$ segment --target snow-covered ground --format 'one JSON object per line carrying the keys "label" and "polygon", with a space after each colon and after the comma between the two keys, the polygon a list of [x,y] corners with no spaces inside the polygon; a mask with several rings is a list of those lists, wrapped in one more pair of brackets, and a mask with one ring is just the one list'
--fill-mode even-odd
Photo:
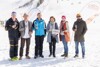
{"label": "snow-covered ground", "polygon": [[[73,39],[73,33],[71,29],[72,29],[73,22],[75,21],[75,17],[76,13],[80,12],[85,20],[91,16],[95,14],[100,13],[100,3],[99,2],[99,7],[97,3],[98,2],[94,3],[98,6],[95,8],[98,8],[99,10],[94,10],[94,7],[93,9],[89,8],[87,4],[91,2],[92,0],[84,0],[85,1],[79,0],[63,0],[58,0],[58,2],[57,4],[57,0],[44,0],[44,3],[39,6],[38,9],[33,9],[30,13],[30,15],[33,11],[34,14],[31,15],[31,19],[29,19],[33,21],[35,19],[33,19],[37,12],[41,11],[43,15],[44,20],[45,18],[46,24],[48,21],[50,16],[52,15],[56,17],[57,18],[56,20],[58,23],[59,25],[61,15],[66,15],[69,22],[71,34],[71,39],[72,39],[71,43],[68,44],[69,48],[69,57],[65,59],[59,56],[64,53],[63,52],[63,44],[61,42],[57,43],[56,52],[56,58],[51,57],[51,58],[48,57],[49,53],[49,46],[47,42],[46,41],[47,39],[45,38],[44,44],[44,48],[43,52],[44,54],[44,58],[40,58],[36,59],[32,58],[34,57],[34,48],[35,44],[34,37],[34,33],[31,41],[30,52],[31,59],[29,60],[25,59],[25,57],[23,57],[23,60],[19,61],[13,61],[15,62],[9,61],[9,42],[8,38],[7,33],[3,27],[0,27],[0,67],[100,67],[100,38],[100,25],[100,16],[95,17],[91,23],[87,24],[88,28],[88,30],[85,36],[86,41],[85,43],[86,51],[86,55],[85,59],[82,59],[81,56],[81,48],[80,51],[80,55],[78,59],[73,58],[75,50],[75,45]],[[13,7],[12,4],[20,1],[21,0],[12,0],[11,2],[8,0],[0,0],[0,20],[7,20],[8,16],[9,18],[10,16],[11,11],[16,10],[18,14],[18,19],[21,20],[22,12],[26,12],[23,10],[27,10],[25,8],[17,9],[13,9],[16,8],[16,3]],[[22,4],[27,2],[29,0],[22,0],[22,3],[20,2],[20,4]],[[20,48],[20,44],[19,42],[19,46]],[[93,2],[92,3],[94,2],[95,0],[93,0]],[[97,1],[100,1],[98,0],[95,1]],[[31,9],[30,7],[29,9]],[[53,6],[54,5],[56,6]]]}

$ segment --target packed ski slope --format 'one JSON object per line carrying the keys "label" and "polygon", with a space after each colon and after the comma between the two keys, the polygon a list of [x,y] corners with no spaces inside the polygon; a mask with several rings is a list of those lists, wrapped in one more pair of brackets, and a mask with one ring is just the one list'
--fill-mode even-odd
{"label": "packed ski slope", "polygon": [[[34,37],[34,33],[33,31],[33,36],[31,41],[30,52],[31,59],[29,60],[28,60],[23,57],[23,60],[19,61],[13,61],[15,62],[9,61],[9,45],[8,34],[3,27],[0,27],[0,67],[100,67],[100,44],[100,31],[100,17],[99,15],[94,18],[93,19],[91,23],[87,24],[88,26],[88,30],[85,36],[86,42],[85,41],[86,51],[86,55],[85,59],[82,59],[81,54],[81,48],[80,51],[80,55],[78,59],[73,58],[75,50],[75,45],[73,39],[73,34],[75,33],[71,31],[73,23],[76,19],[75,17],[76,13],[80,12],[82,15],[84,20],[86,20],[91,16],[99,13],[99,10],[94,11],[96,10],[89,8],[85,5],[93,0],[83,0],[85,1],[79,0],[63,0],[58,0],[58,3],[57,0],[44,0],[44,3],[39,6],[39,7],[35,9],[35,7],[30,13],[31,8],[33,8],[33,6],[29,7],[30,6],[19,9],[15,9],[17,8],[16,3],[20,1],[20,5],[25,3],[29,0],[21,0],[23,1],[17,0],[12,0],[11,2],[8,0],[1,0],[0,3],[0,20],[7,20],[10,16],[11,11],[17,11],[18,15],[19,16],[17,16],[19,20],[22,20],[22,17],[21,17],[24,11],[25,12],[29,12],[29,13],[31,18],[29,19],[33,21],[36,17],[37,16],[35,16],[37,12],[41,11],[43,15],[43,17],[46,22],[47,23],[51,15],[55,16],[56,18],[57,23],[59,24],[61,19],[60,20],[61,15],[66,15],[68,21],[69,21],[71,36],[71,43],[69,43],[69,56],[68,58],[64,58],[60,57],[63,52],[63,44],[61,42],[57,43],[56,52],[56,58],[51,57],[51,58],[48,57],[49,53],[49,46],[47,42],[46,43],[47,39],[45,37],[44,45],[43,49],[44,48],[43,52],[44,54],[44,58],[40,58],[36,59],[32,58],[34,57],[34,48],[35,44]],[[20,40],[19,42],[19,48],[20,46]],[[28,8],[30,10],[28,11],[27,11]],[[98,10],[99,8],[97,4]],[[100,0],[96,0],[98,1]]]}

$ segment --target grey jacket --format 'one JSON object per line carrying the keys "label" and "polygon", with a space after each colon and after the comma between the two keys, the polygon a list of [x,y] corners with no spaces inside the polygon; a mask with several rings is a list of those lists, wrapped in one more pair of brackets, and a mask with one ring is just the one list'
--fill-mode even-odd
{"label": "grey jacket", "polygon": [[[47,31],[48,33],[47,38],[47,42],[50,43],[51,42],[51,38],[52,34],[51,32],[48,32],[50,29],[50,21],[47,26],[47,30],[46,28]],[[55,24],[55,29],[59,30],[58,29],[58,26],[56,22]],[[56,38],[56,42],[58,42],[58,35],[56,35],[55,38]]]}
{"label": "grey jacket", "polygon": [[[21,36],[22,38],[25,34],[25,23],[23,19],[19,24],[19,30],[21,34]],[[32,32],[32,22],[28,21],[28,26],[29,24],[28,28],[29,26],[29,32]],[[31,35],[30,36],[31,38]]]}

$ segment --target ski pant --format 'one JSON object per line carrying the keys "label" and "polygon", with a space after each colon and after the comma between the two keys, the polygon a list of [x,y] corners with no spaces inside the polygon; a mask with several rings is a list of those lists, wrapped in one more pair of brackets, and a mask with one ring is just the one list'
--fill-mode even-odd
{"label": "ski pant", "polygon": [[35,36],[35,56],[39,56],[37,55],[42,56],[43,48],[43,46],[44,36]]}
{"label": "ski pant", "polygon": [[77,56],[79,53],[79,48],[78,47],[80,42],[82,51],[82,56],[86,55],[85,54],[85,46],[84,42],[75,41],[75,52]]}
{"label": "ski pant", "polygon": [[53,55],[51,54],[55,55],[56,45],[56,37],[55,39],[52,35],[51,37],[51,43],[49,43],[49,47],[50,55]]}
{"label": "ski pant", "polygon": [[30,38],[26,38],[25,40],[25,38],[21,38],[21,42],[20,51],[20,57],[22,57],[23,55],[23,51],[25,44],[26,41],[26,55],[25,56],[28,56],[29,54],[30,41]]}
{"label": "ski pant", "polygon": [[18,38],[16,37],[9,37],[10,45],[10,50],[9,55],[10,53],[10,58],[17,57],[18,55]]}

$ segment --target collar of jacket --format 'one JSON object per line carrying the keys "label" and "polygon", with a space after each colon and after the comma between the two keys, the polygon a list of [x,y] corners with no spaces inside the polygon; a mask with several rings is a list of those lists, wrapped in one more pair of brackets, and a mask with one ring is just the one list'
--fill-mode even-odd
{"label": "collar of jacket", "polygon": [[82,19],[81,17],[81,19],[77,19],[78,22],[84,21]]}
{"label": "collar of jacket", "polygon": [[43,22],[44,21],[41,17],[40,21],[38,18],[34,21]]}
{"label": "collar of jacket", "polygon": [[9,21],[14,22],[18,22],[17,18],[16,17],[16,21],[13,21],[12,17],[11,19],[10,17]]}

